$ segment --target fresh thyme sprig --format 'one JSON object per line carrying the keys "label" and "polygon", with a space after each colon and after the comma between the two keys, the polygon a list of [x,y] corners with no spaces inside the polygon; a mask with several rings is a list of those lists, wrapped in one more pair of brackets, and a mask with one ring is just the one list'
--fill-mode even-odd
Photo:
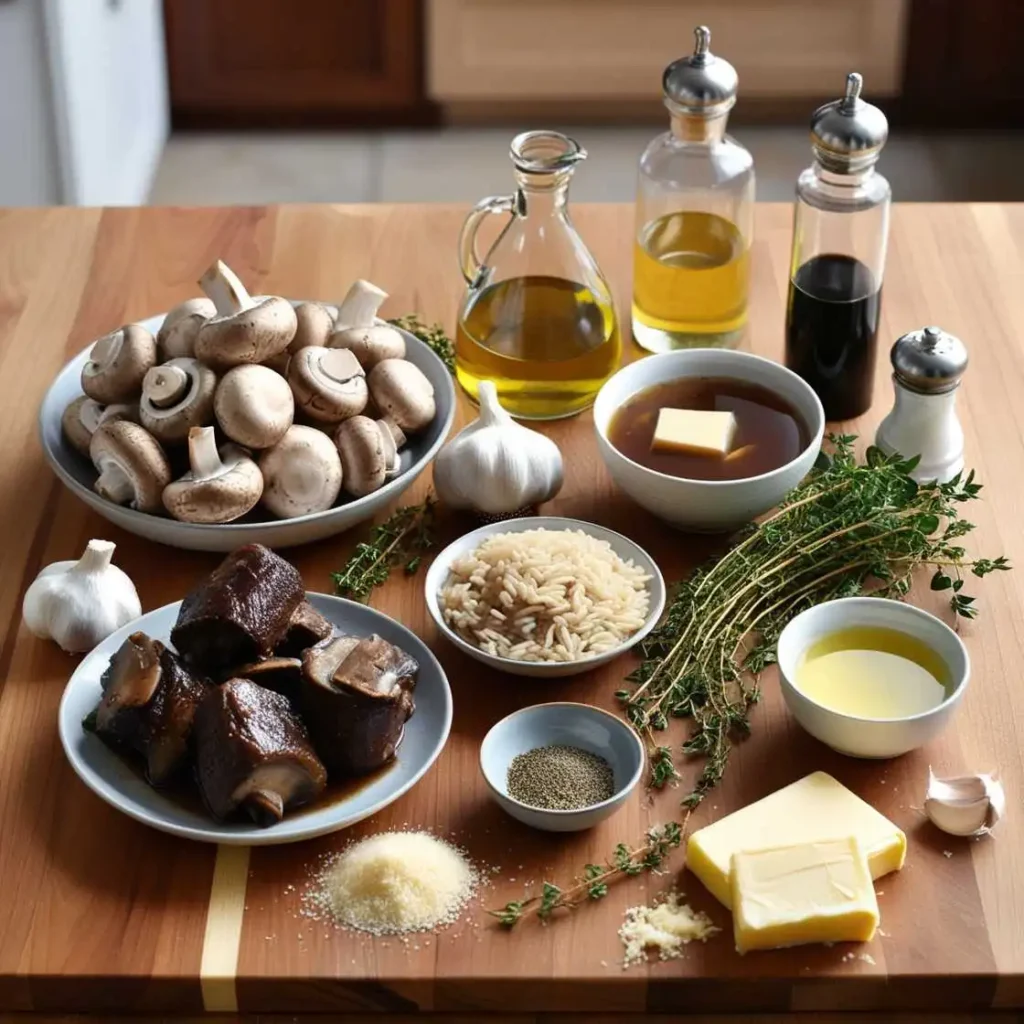
{"label": "fresh thyme sprig", "polygon": [[358,544],[353,554],[342,570],[331,574],[337,595],[364,602],[375,587],[387,581],[393,568],[402,565],[407,574],[414,574],[419,567],[423,554],[434,545],[433,530],[435,515],[436,499],[428,495],[423,504],[403,506],[374,528],[368,541]]}
{"label": "fresh thyme sprig", "polygon": [[508,902],[502,909],[487,911],[504,926],[511,928],[531,909],[541,919],[546,921],[557,908],[571,909],[583,901],[600,899],[607,895],[609,882],[618,877],[631,877],[659,867],[671,850],[679,846],[682,838],[682,828],[677,822],[669,822],[663,826],[650,829],[646,836],[646,843],[633,850],[623,843],[617,846],[610,861],[605,864],[586,864],[581,877],[570,887],[564,890],[555,884],[545,881],[539,894]]}
{"label": "fresh thyme sprig", "polygon": [[421,320],[417,314],[410,314],[401,317],[390,319],[390,323],[413,334],[427,345],[444,363],[450,373],[455,374],[455,355],[453,343],[439,323],[428,326]]}
{"label": "fresh thyme sprig", "polygon": [[864,463],[858,464],[852,450],[856,437],[830,435],[831,455],[823,452],[808,478],[790,493],[775,514],[742,530],[735,545],[722,558],[699,569],[677,587],[662,624],[640,645],[644,661],[626,680],[633,685],[616,693],[629,720],[649,741],[652,786],[661,787],[679,777],[671,749],[656,742],[655,733],[666,728],[671,717],[690,718],[694,725],[681,753],[705,758],[700,776],[682,804],[692,810],[723,777],[733,740],[749,733],[749,711],[759,698],[758,674],[775,660],[775,647],[784,626],[800,611],[831,599],[869,593],[880,597],[903,598],[918,568],[933,566],[932,589],[950,591],[953,617],[974,618],[974,599],[962,593],[965,570],[978,577],[1011,567],[1005,558],[967,560],[959,541],[974,525],[958,517],[958,506],[979,496],[973,472],[944,483],[917,484],[909,475],[918,463],[869,447]]}

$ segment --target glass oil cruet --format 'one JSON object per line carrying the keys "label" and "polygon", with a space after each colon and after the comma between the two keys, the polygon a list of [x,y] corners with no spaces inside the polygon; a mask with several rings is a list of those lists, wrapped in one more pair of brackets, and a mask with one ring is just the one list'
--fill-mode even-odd
{"label": "glass oil cruet", "polygon": [[740,341],[747,317],[755,180],[752,155],[725,132],[728,115],[736,100],[738,77],[731,63],[710,53],[710,30],[702,25],[695,30],[696,45],[693,54],[670,63],[663,75],[664,102],[671,115],[670,130],[653,139],[643,154],[639,166],[632,317],[633,336],[640,346],[654,352],[694,346],[732,346]]}
{"label": "glass oil cruet", "polygon": [[[517,188],[513,195],[486,197],[475,206],[464,223],[459,242],[461,269],[468,286],[458,317],[456,337],[456,367],[459,383],[475,400],[480,380],[493,380],[503,407],[514,416],[526,419],[553,419],[572,415],[590,406],[604,381],[619,367],[621,342],[610,288],[568,216],[567,189],[576,164],[587,154],[573,139],[552,131],[531,131],[515,136],[510,147]],[[476,254],[476,232],[488,214],[509,214],[508,219],[482,262]]]}

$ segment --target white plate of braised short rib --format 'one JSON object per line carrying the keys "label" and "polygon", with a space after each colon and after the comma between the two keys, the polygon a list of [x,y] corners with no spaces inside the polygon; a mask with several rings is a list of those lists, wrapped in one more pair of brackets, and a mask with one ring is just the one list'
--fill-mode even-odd
{"label": "white plate of braised short rib", "polygon": [[[365,730],[351,736],[351,704],[338,734],[323,726],[331,717],[332,690],[321,690],[300,673],[273,679],[273,658],[238,674],[250,680],[246,685],[225,684],[215,687],[232,710],[205,708],[200,700],[188,741],[189,753],[182,756],[171,780],[156,788],[147,781],[147,769],[160,770],[161,753],[134,754],[107,744],[94,729],[82,726],[103,698],[102,677],[118,650],[125,650],[124,690],[151,685],[136,666],[138,647],[121,647],[137,631],[169,647],[182,602],[172,603],[142,616],[111,635],[84,658],[67,685],[60,707],[59,728],[62,744],[74,770],[90,789],[118,810],[154,828],[194,840],[228,844],[259,845],[293,842],[342,829],[379,811],[407,792],[430,769],[446,742],[452,720],[452,699],[446,676],[433,654],[415,634],[381,613],[357,603],[317,593],[305,593],[306,603],[330,623],[340,652],[356,641],[341,638],[379,638],[416,662],[415,686],[410,692],[416,708],[404,724],[396,755],[382,767],[351,775],[337,766],[359,761],[376,742],[375,717],[382,709],[366,709]],[[275,714],[286,691],[292,699],[283,701],[310,727],[314,761],[328,765],[326,790],[306,805],[286,810],[278,821],[282,797],[309,784],[309,775],[319,770],[305,762],[302,753],[282,757],[279,749],[262,762],[245,750],[238,756],[250,766],[245,777],[230,748],[219,745],[223,736],[233,736],[238,714],[252,716],[259,731],[265,706],[245,703],[257,695]],[[217,821],[209,809],[219,799],[248,792],[232,813]],[[328,653],[301,671],[315,674],[325,669],[328,681],[339,667]],[[163,679],[182,668],[180,661],[158,659]],[[224,750],[226,765],[210,759],[209,750]],[[200,788],[195,778],[205,770],[209,781]],[[273,721],[269,725],[271,734],[280,727]],[[307,688],[289,692],[290,685]],[[324,651],[324,643],[309,651]],[[229,696],[226,685],[237,686]]]}

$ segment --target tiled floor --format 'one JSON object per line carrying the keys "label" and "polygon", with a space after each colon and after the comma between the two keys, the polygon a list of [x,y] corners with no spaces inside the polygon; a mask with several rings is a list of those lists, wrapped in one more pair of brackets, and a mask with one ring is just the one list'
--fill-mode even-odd
{"label": "tiled floor", "polygon": [[[429,131],[275,134],[177,134],[170,139],[149,199],[154,204],[211,204],[307,201],[473,201],[485,195],[510,190],[511,179],[507,150],[514,128],[459,129]],[[944,135],[893,134],[879,165],[891,182],[896,200],[1024,200],[1024,132]],[[638,155],[658,129],[654,127],[607,128],[588,126],[565,129],[586,147],[591,158],[579,168],[571,188],[574,201],[625,201],[633,198]],[[734,133],[755,154],[759,200],[789,200],[797,173],[811,161],[806,128],[740,127]]]}

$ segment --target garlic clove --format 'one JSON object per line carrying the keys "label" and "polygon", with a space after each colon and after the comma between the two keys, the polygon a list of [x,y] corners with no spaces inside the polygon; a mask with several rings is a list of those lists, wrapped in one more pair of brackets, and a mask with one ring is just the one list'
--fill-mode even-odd
{"label": "garlic clove", "polygon": [[975,774],[939,780],[929,768],[929,780],[924,806],[925,813],[936,826],[948,834],[967,837],[979,837],[989,833],[1005,812],[1005,792],[1001,783],[992,774]]}

